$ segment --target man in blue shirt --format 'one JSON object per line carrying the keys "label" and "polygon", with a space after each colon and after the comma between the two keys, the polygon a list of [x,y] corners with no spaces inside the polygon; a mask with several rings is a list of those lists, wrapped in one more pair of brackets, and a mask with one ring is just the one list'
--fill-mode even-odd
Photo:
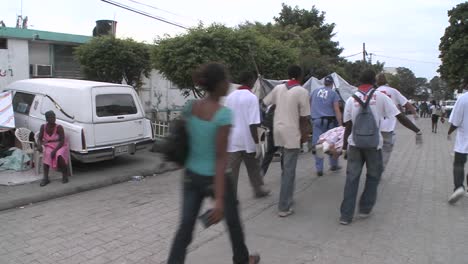
{"label": "man in blue shirt", "polygon": [[[331,129],[342,125],[342,115],[339,106],[340,97],[333,89],[333,80],[332,76],[327,76],[324,81],[325,87],[313,90],[310,97],[311,111],[311,116],[313,129],[312,144],[315,146],[321,134]],[[323,175],[323,158],[316,156],[315,158],[316,164],[316,170],[319,177]],[[338,164],[338,160],[330,156],[331,171],[336,171],[341,168]]]}

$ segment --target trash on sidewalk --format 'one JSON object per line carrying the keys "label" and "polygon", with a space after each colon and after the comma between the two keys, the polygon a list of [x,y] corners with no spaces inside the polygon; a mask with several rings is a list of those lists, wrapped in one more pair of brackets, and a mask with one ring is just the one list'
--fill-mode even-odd
{"label": "trash on sidewalk", "polygon": [[143,176],[132,176],[131,178],[132,180],[130,181],[142,181],[146,178]]}

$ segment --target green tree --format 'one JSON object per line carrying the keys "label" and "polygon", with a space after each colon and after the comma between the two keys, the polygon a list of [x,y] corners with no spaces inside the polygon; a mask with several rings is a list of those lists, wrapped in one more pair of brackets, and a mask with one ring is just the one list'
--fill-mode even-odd
{"label": "green tree", "polygon": [[430,90],[431,88],[433,98],[436,100],[444,100],[451,99],[453,98],[453,94],[451,89],[449,89],[445,81],[443,81],[440,77],[436,76],[430,80],[429,84]]}
{"label": "green tree", "polygon": [[413,72],[409,69],[404,67],[399,67],[395,76],[397,78],[393,80],[397,83],[390,83],[391,86],[398,89],[404,96],[408,98],[412,98],[415,96],[418,83],[417,79]]}
{"label": "green tree", "polygon": [[151,69],[150,55],[150,51],[147,45],[142,43],[137,42],[131,39],[118,39],[111,36],[94,37],[91,41],[76,48],[75,55],[80,64],[87,79],[97,81],[116,83],[122,83],[123,79],[129,85],[133,86],[138,92],[142,85],[143,76],[148,77]]}
{"label": "green tree", "polygon": [[442,79],[448,82],[449,86],[456,89],[461,83],[468,84],[468,2],[465,2],[458,5],[448,12],[449,20],[450,25],[446,28],[445,33],[441,40],[439,47],[440,53],[440,57],[442,63],[438,71],[440,72]]}
{"label": "green tree", "polygon": [[192,79],[192,72],[201,64],[212,61],[217,61],[227,65],[235,82],[242,71],[254,71],[257,63],[260,73],[267,78],[282,79],[287,77],[286,68],[297,60],[298,56],[297,50],[289,47],[277,40],[258,34],[250,30],[242,29],[244,30],[230,28],[220,25],[215,24],[208,27],[200,26],[191,30],[186,34],[172,38],[168,37],[157,39],[154,47],[152,51],[152,58],[153,66],[161,72],[166,77],[180,87],[184,95],[188,95],[192,93],[196,96],[201,96],[202,92],[198,88],[194,87]]}
{"label": "green tree", "polygon": [[429,89],[430,89],[429,84],[426,78],[421,77],[417,77],[419,78],[416,78],[416,85],[415,94],[414,96],[416,99],[426,101],[429,97],[430,96]]}
{"label": "green tree", "polygon": [[339,47],[339,43],[331,39],[335,36],[334,30],[335,24],[329,24],[325,23],[325,13],[320,11],[314,6],[309,10],[301,9],[283,4],[279,16],[274,18],[275,23],[271,23],[263,24],[258,22],[252,23],[247,22],[239,27],[242,29],[247,29],[252,30],[257,33],[280,41],[285,45],[299,50],[299,56],[296,62],[304,69],[306,75],[321,78],[330,73],[339,69],[338,64],[342,59],[339,56],[343,49]]}
{"label": "green tree", "polygon": [[360,85],[359,78],[360,74],[366,69],[370,68],[373,70],[377,73],[381,72],[383,71],[384,63],[379,63],[381,62],[377,61],[376,64],[370,64],[366,62],[360,61],[351,62],[344,60],[340,63],[341,68],[336,71],[352,85],[356,86]]}

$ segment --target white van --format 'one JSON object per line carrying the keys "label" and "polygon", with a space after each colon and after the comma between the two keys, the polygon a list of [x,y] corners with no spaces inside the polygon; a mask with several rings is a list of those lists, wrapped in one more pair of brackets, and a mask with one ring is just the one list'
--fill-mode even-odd
{"label": "white van", "polygon": [[137,150],[147,148],[153,141],[153,135],[150,121],[146,119],[142,105],[136,92],[131,86],[107,83],[68,79],[60,79],[47,78],[43,79],[30,79],[13,82],[4,89],[13,93],[13,105],[16,127],[25,127],[35,132],[39,131],[41,125],[45,123],[45,113],[51,109],[56,113],[57,123],[64,127],[65,135],[69,142],[72,157],[77,160],[86,163],[112,159],[117,155],[134,154]]}

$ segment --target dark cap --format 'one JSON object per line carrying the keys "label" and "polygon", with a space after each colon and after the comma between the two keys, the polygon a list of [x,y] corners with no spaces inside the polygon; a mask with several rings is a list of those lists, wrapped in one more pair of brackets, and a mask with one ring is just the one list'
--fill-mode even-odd
{"label": "dark cap", "polygon": [[326,83],[330,84],[334,83],[334,81],[332,77],[333,76],[326,76],[324,80],[325,83],[328,84]]}

